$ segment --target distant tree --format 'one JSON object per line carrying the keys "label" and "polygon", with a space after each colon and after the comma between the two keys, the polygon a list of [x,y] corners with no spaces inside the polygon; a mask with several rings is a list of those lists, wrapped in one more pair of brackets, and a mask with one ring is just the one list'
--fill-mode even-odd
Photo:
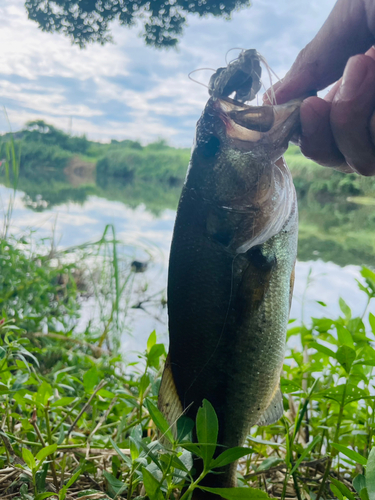
{"label": "distant tree", "polygon": [[75,136],[71,136],[49,124],[48,124],[42,120],[37,120],[33,121],[26,122],[26,127],[22,132],[22,137],[25,142],[42,142],[45,144],[58,146],[64,150],[72,152],[85,154],[90,146],[90,142],[85,135],[79,137]]}
{"label": "distant tree", "polygon": [[42,30],[50,33],[59,32],[69,36],[73,42],[83,48],[89,43],[97,42],[101,44],[111,41],[109,25],[112,21],[117,20],[124,26],[129,27],[133,25],[138,21],[142,24],[144,29],[143,34],[146,44],[159,48],[175,46],[186,22],[186,15],[192,13],[201,17],[206,15],[223,16],[228,19],[233,11],[250,4],[249,0],[26,0],[25,5],[29,19],[36,21]]}

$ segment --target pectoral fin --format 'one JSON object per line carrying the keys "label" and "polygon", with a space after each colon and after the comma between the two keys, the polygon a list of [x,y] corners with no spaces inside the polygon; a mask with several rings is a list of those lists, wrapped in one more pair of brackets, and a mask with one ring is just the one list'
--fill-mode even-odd
{"label": "pectoral fin", "polygon": [[278,421],[283,415],[283,399],[282,394],[280,388],[278,388],[270,404],[258,421],[257,425],[261,426],[265,426],[270,425]]}
{"label": "pectoral fin", "polygon": [[168,355],[166,361],[158,397],[158,407],[174,430],[174,427],[178,419],[183,413],[183,408],[179,397],[177,391]]}

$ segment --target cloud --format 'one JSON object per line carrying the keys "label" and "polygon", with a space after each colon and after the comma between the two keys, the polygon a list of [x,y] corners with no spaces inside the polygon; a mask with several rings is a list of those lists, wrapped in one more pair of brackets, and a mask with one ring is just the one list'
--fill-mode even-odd
{"label": "cloud", "polygon": [[[0,54],[0,104],[5,105],[14,130],[21,128],[26,120],[41,118],[54,125],[64,129],[72,119],[74,134],[86,133],[89,138],[105,141],[111,138],[124,139],[138,139],[145,143],[165,136],[173,145],[190,146],[193,138],[195,124],[208,97],[207,89],[187,79],[187,74],[193,69],[209,67],[214,68],[225,65],[225,53],[232,47],[258,48],[279,76],[284,76],[298,52],[315,34],[333,6],[335,0],[288,0],[282,3],[271,0],[258,0],[249,8],[234,13],[230,22],[217,18],[189,16],[188,24],[177,50],[159,51],[145,46],[139,35],[139,27],[128,29],[113,23],[112,30],[115,43],[103,46],[93,45],[82,51],[62,35],[42,33],[35,23],[28,20],[22,0],[3,0],[0,9],[1,24],[0,41],[5,49]],[[207,82],[210,75],[207,71],[193,75],[200,81]],[[0,133],[9,129],[3,116],[0,120]],[[229,59],[234,58],[238,52],[233,51],[228,54]]]}

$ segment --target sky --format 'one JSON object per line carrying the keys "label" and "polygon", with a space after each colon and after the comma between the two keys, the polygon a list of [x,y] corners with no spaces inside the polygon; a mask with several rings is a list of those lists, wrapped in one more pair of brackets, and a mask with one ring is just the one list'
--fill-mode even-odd
{"label": "sky", "polygon": [[[0,7],[1,28],[0,33],[0,106],[5,108],[13,131],[21,129],[28,120],[40,119],[74,135],[86,134],[89,139],[106,142],[113,138],[119,140],[127,139],[138,140],[144,144],[163,138],[171,145],[179,147],[190,147],[193,140],[195,125],[208,97],[207,89],[188,79],[188,72],[200,68],[225,66],[225,56],[228,50],[236,47],[257,49],[280,78],[284,76],[300,50],[313,38],[334,5],[335,0],[253,0],[251,7],[234,13],[230,21],[209,17],[201,19],[195,16],[188,16],[188,24],[176,49],[162,51],[146,46],[140,36],[140,25],[129,29],[114,23],[112,29],[114,43],[103,46],[91,45],[84,50],[74,46],[64,35],[43,33],[33,21],[28,20],[23,0],[1,0]],[[4,112],[0,112],[0,133],[9,132],[9,127]],[[203,71],[193,76],[203,82],[208,83],[211,71]],[[239,53],[235,50],[228,54],[229,61]]]}

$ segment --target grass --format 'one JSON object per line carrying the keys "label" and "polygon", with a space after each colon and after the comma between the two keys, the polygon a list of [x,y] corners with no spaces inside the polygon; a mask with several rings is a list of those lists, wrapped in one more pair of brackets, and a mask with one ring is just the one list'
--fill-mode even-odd
{"label": "grass", "polygon": [[[130,263],[121,262],[114,228],[108,226],[99,242],[51,255],[49,247],[36,247],[28,242],[2,241],[0,289],[2,316],[0,323],[0,405],[1,409],[0,454],[0,497],[26,500],[93,498],[131,499],[137,497],[159,500],[180,498],[186,500],[207,473],[228,462],[239,459],[239,488],[221,492],[224,498],[310,498],[369,499],[375,491],[373,456],[375,403],[373,378],[374,366],[375,316],[365,312],[361,318],[352,318],[350,308],[340,299],[341,316],[337,318],[310,319],[308,325],[289,326],[287,352],[281,383],[284,399],[284,418],[272,426],[253,428],[244,447],[230,450],[215,449],[217,433],[217,419],[212,405],[205,401],[196,422],[198,443],[191,443],[191,433],[194,423],[183,417],[177,423],[177,437],[157,409],[156,400],[166,350],[153,332],[137,361],[128,363],[119,349],[122,319],[127,316],[121,305],[130,292]],[[104,301],[105,290],[112,290],[101,313],[103,321],[79,333],[75,328],[87,287],[79,270],[83,262],[89,262],[91,269],[96,258],[102,273],[93,272],[84,279],[97,279],[95,293],[98,301]],[[375,274],[365,267],[362,271],[364,283],[359,285],[370,305],[375,296]],[[190,451],[205,459],[205,468],[200,478],[192,480]],[[103,288],[103,280],[109,283]]]}

